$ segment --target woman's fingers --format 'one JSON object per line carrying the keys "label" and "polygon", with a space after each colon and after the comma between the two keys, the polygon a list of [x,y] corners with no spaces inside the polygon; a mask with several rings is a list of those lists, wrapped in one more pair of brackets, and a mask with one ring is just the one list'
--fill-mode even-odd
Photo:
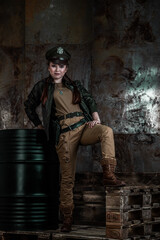
{"label": "woman's fingers", "polygon": [[94,120],[86,123],[90,129],[91,128],[95,126],[93,125],[96,125],[100,123],[98,120]]}

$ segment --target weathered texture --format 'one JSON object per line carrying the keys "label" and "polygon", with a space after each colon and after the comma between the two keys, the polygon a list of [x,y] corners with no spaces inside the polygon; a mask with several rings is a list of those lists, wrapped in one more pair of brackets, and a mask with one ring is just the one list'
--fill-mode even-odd
{"label": "weathered texture", "polygon": [[52,233],[48,232],[44,232],[40,231],[38,232],[34,232],[28,231],[30,232],[20,231],[17,231],[13,232],[4,232],[3,234],[3,238],[1,239],[6,240],[14,240],[12,239],[17,240],[51,240],[52,238]]}
{"label": "weathered texture", "polygon": [[77,1],[75,5],[75,0],[53,0],[41,1],[35,0],[31,2],[30,0],[26,0],[26,44],[48,44],[52,43],[65,44],[83,44],[88,42],[92,40],[92,15],[91,4],[89,0],[85,0]]}
{"label": "weathered texture", "polygon": [[1,6],[0,11],[1,18],[0,31],[0,129],[11,128],[19,128],[23,127],[23,117],[22,94],[24,74],[24,1],[16,0],[17,1],[6,0],[8,1],[1,0],[0,2]]}
{"label": "weathered texture", "polygon": [[16,1],[8,0],[0,0],[0,23],[1,21],[0,28],[0,46],[13,47],[20,47],[24,46],[24,28],[25,30],[24,21],[24,12],[25,0],[14,0]]}
{"label": "weathered texture", "polygon": [[[160,25],[159,18],[160,2],[155,0],[151,1],[128,1],[94,0],[94,34],[95,38],[93,44],[93,57],[92,80],[91,84],[92,88],[92,92],[97,101],[102,122],[112,127],[116,134],[121,134],[120,136],[116,135],[117,157],[119,161],[118,168],[119,171],[140,172],[154,172],[159,171],[159,156],[160,110],[160,98],[159,94],[160,90],[159,46],[160,36]],[[98,149],[94,148],[95,162],[96,163],[94,169],[96,172],[99,168],[96,160],[100,158],[100,154]],[[137,134],[131,136],[127,134]],[[140,140],[141,136],[144,140]]]}
{"label": "weathered texture", "polygon": [[22,64],[23,58],[23,52],[22,48],[6,47],[1,47],[0,52],[0,59],[1,57],[0,64],[0,89],[1,87],[0,96],[0,127],[1,129],[10,128],[16,128],[20,127],[20,129],[23,125],[23,114],[22,97],[23,81],[22,83],[24,69]]}
{"label": "weathered texture", "polygon": [[[142,2],[136,1],[107,1],[95,1],[95,40],[93,46],[93,68],[94,69],[92,80],[93,93],[96,97],[100,110],[100,114],[104,123],[108,123],[116,133],[158,133],[160,129],[160,115],[159,100],[160,102],[159,91],[160,87],[159,80],[160,73],[159,64],[159,48],[157,44],[160,38],[159,33],[159,14],[160,4],[158,0]],[[103,5],[103,12],[100,7]]]}
{"label": "weathered texture", "polygon": [[77,226],[73,226],[73,231],[72,231],[68,233],[63,233],[59,231],[61,230],[55,231],[51,230],[44,232],[38,231],[40,232],[12,232],[1,232],[2,236],[0,235],[0,240],[72,240],[70,239],[75,240],[107,240],[106,236],[105,235],[105,227],[95,227],[91,226],[75,225]]}
{"label": "weathered texture", "polygon": [[159,144],[160,140],[160,136],[152,134],[141,134],[121,135],[121,134],[115,136],[117,151],[116,149],[117,154],[118,164],[118,170],[121,172],[160,172],[160,167],[159,163],[160,155],[160,148]]}
{"label": "weathered texture", "polygon": [[[116,150],[117,166],[116,171],[119,172],[137,172],[135,173],[142,172],[160,172],[160,166],[159,162],[160,156],[160,148],[159,144],[160,140],[160,136],[155,134],[115,134],[115,142]],[[101,157],[100,144],[97,144],[93,149],[93,155],[94,163],[93,170],[96,171],[101,171],[101,168],[100,163]]]}

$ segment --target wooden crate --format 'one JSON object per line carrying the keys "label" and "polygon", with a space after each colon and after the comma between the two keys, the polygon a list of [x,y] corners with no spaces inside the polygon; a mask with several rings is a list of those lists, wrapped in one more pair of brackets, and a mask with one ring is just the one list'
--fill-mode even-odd
{"label": "wooden crate", "polygon": [[106,229],[106,236],[107,238],[120,239],[122,240],[132,238],[141,237],[143,240],[143,237],[149,237],[150,240],[152,236],[153,237],[157,239],[157,240],[160,239],[160,222],[155,222],[156,221],[152,222],[137,224],[133,224],[126,227],[127,226],[121,225],[111,224],[107,224]]}
{"label": "wooden crate", "polygon": [[123,239],[127,239],[131,237],[140,237],[138,236],[145,237],[150,236],[159,237],[158,234],[160,235],[160,186],[129,186],[116,189],[112,188],[106,188],[106,238]]}

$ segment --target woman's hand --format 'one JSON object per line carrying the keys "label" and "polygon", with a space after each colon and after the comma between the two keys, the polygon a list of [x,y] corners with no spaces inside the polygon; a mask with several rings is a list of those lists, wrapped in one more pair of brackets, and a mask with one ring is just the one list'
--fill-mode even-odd
{"label": "woman's hand", "polygon": [[93,112],[92,115],[93,121],[87,122],[86,125],[88,125],[89,128],[91,128],[95,126],[96,125],[101,123],[98,112]]}
{"label": "woman's hand", "polygon": [[41,124],[37,126],[37,129],[43,129],[44,131],[44,128]]}
{"label": "woman's hand", "polygon": [[100,120],[92,120],[94,121],[90,121],[85,124],[88,125],[89,128],[91,128],[98,124],[100,124]]}

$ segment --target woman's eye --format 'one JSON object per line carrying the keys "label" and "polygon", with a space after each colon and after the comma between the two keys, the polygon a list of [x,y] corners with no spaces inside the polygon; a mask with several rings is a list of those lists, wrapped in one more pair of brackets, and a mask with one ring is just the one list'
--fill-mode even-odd
{"label": "woman's eye", "polygon": [[60,65],[60,68],[64,68],[64,65]]}

